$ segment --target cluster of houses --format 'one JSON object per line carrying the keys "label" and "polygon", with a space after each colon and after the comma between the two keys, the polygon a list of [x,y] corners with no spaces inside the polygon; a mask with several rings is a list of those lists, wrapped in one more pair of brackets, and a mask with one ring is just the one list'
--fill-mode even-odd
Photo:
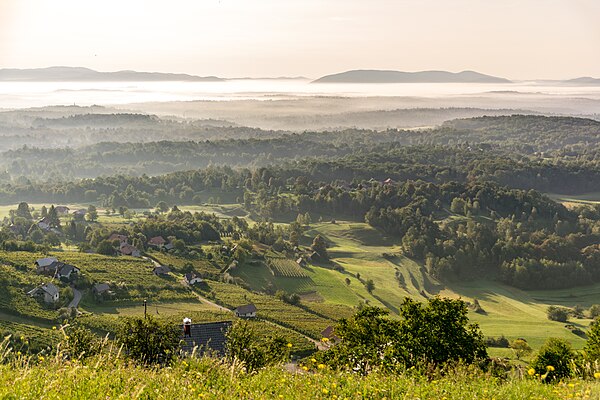
{"label": "cluster of houses", "polygon": [[[114,233],[109,236],[108,240],[111,242],[118,241],[119,243],[119,253],[122,255],[137,257],[141,257],[141,251],[134,246],[128,243],[128,236],[116,233]],[[172,243],[168,242],[161,236],[157,236],[149,239],[147,244],[158,249],[163,249],[169,250],[173,248]]]}
{"label": "cluster of houses", "polygon": [[[81,209],[75,210],[71,212],[70,208],[66,206],[56,206],[55,209],[59,216],[69,215],[70,214],[77,218],[84,218],[87,213],[87,209]],[[59,230],[51,226],[51,221],[47,216],[40,219],[36,224],[42,231],[47,232],[53,232],[57,234],[61,233]]]}
{"label": "cluster of houses", "polygon": [[[55,257],[46,257],[35,260],[36,271],[38,274],[47,276],[54,279],[65,282],[70,282],[81,273],[80,269],[75,266],[60,261]],[[54,283],[46,283],[26,293],[33,297],[38,298],[49,304],[54,304],[58,302],[60,298],[59,289]],[[101,295],[105,293],[110,293],[110,288],[108,284],[104,283],[98,283],[93,286],[92,291],[95,295]]]}

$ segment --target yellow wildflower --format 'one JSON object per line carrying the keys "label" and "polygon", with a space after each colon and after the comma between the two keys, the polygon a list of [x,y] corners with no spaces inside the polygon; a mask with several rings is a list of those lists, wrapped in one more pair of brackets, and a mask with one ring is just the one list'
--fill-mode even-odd
{"label": "yellow wildflower", "polygon": [[551,372],[555,370],[555,368],[553,366],[549,365],[547,367],[546,365],[546,370]]}
{"label": "yellow wildflower", "polygon": [[533,376],[535,373],[535,369],[533,368],[531,368],[527,371],[530,376]]}
{"label": "yellow wildflower", "polygon": [[302,366],[302,368],[304,371],[308,371],[308,367],[304,366]]}
{"label": "yellow wildflower", "polygon": [[287,346],[289,348],[291,348],[293,346],[292,343],[288,343]]}
{"label": "yellow wildflower", "polygon": [[318,367],[320,369],[324,369],[325,367],[325,365],[323,364],[319,364]]}
{"label": "yellow wildflower", "polygon": [[595,372],[594,374],[594,378],[599,379],[600,379],[600,372]]}

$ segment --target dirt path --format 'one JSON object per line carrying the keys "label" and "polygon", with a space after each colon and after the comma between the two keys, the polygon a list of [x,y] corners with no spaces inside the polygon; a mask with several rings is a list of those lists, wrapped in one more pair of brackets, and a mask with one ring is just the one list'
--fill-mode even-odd
{"label": "dirt path", "polygon": [[78,290],[74,288],[72,288],[74,296],[72,300],[68,305],[67,307],[70,308],[77,308],[79,303],[80,302],[82,297],[82,293]]}

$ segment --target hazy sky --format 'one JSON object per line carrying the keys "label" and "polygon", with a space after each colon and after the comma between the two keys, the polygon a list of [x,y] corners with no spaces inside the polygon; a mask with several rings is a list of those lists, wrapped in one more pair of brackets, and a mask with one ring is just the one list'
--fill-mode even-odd
{"label": "hazy sky", "polygon": [[410,71],[433,69],[456,71],[468,69],[514,79],[541,78],[567,78],[579,76],[600,76],[600,0],[266,0],[0,0],[0,68],[25,68],[58,65],[83,66],[105,71],[125,69],[178,72],[226,77],[300,75],[311,77],[358,68],[394,69]]}

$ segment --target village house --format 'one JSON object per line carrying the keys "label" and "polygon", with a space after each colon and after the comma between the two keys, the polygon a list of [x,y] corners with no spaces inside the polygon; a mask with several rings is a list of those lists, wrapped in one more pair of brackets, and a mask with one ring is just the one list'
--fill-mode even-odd
{"label": "village house", "polygon": [[44,302],[51,304],[52,303],[56,303],[59,299],[59,291],[58,287],[51,283],[47,283],[28,292],[28,295],[38,298],[43,298]]}
{"label": "village house", "polygon": [[48,217],[44,217],[37,222],[37,226],[43,231],[50,231],[51,227],[50,223],[50,219]]}
{"label": "village house", "polygon": [[120,247],[120,253],[123,255],[131,256],[135,257],[139,257],[141,256],[141,252],[135,247],[126,243],[122,243]]}
{"label": "village house", "polygon": [[340,341],[341,340],[335,333],[335,329],[332,325],[328,326],[321,332],[321,336],[322,338],[326,338],[329,342],[333,344]]}
{"label": "village house", "polygon": [[185,281],[190,285],[192,285],[203,282],[202,278],[194,273],[190,272],[189,272],[184,275]]}
{"label": "village house", "polygon": [[94,285],[92,289],[92,293],[95,295],[101,295],[110,291],[110,286],[106,283],[98,283]]}
{"label": "village house", "polygon": [[118,240],[120,245],[123,244],[127,244],[128,242],[128,236],[115,233],[114,233],[109,236],[108,241],[113,242]]}
{"label": "village house", "polygon": [[60,215],[65,215],[69,213],[70,209],[69,207],[65,206],[56,206],[55,209],[56,213]]}
{"label": "village house", "polygon": [[66,264],[61,262],[57,262],[57,268],[56,266],[57,271],[56,275],[58,279],[65,280],[69,280],[71,279],[73,274],[77,275],[78,274],[80,273],[80,269],[72,265]]}
{"label": "village house", "polygon": [[148,241],[148,245],[160,248],[166,244],[166,240],[161,236],[155,236],[157,237],[153,237]]}
{"label": "village house", "polygon": [[213,354],[219,356],[225,355],[227,339],[226,335],[228,330],[232,325],[232,321],[217,322],[196,324],[192,324],[191,319],[185,318],[182,327],[182,342],[181,349],[183,354],[190,355],[194,353],[200,355],[207,353]]}
{"label": "village house", "polygon": [[75,217],[79,217],[83,218],[87,214],[87,210],[85,209],[74,210],[73,214]]}
{"label": "village house", "polygon": [[299,266],[304,267],[306,266],[306,260],[305,262],[304,258],[301,257],[297,259],[296,262]]}
{"label": "village house", "polygon": [[47,258],[43,258],[36,260],[34,264],[36,265],[37,269],[37,273],[41,274],[44,273],[50,273],[51,270],[52,274],[56,273],[56,268],[52,269],[52,265],[59,261],[54,257],[45,257]]}
{"label": "village house", "polygon": [[234,312],[237,317],[244,318],[255,318],[256,316],[257,309],[255,305],[253,304],[249,304],[247,305],[242,306],[235,308]]}

